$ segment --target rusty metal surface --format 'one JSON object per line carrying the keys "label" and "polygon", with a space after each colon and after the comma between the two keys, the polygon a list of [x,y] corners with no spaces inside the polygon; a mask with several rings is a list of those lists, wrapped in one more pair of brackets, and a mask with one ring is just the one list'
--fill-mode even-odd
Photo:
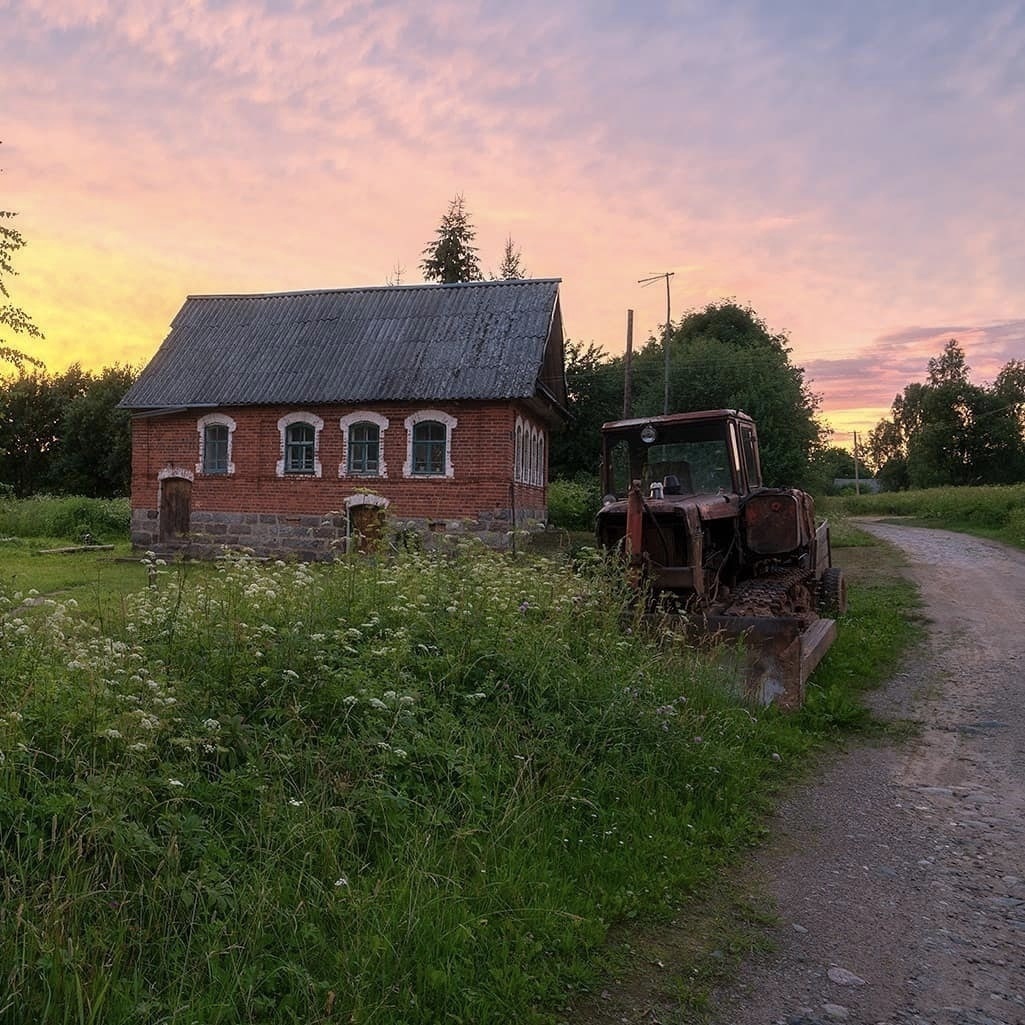
{"label": "rusty metal surface", "polygon": [[757,617],[777,617],[794,615],[809,618],[816,618],[812,605],[813,595],[806,585],[813,579],[811,570],[795,568],[743,581],[735,588],[729,607],[724,611],[724,616]]}

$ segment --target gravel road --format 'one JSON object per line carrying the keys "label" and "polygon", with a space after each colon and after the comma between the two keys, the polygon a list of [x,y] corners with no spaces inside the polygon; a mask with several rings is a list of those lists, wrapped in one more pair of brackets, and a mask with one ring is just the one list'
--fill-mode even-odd
{"label": "gravel road", "polygon": [[866,522],[865,529],[905,551],[910,575],[921,588],[930,635],[921,655],[873,698],[879,715],[918,720],[922,731],[908,742],[859,745],[830,763],[814,782],[791,793],[772,828],[779,839],[759,854],[754,876],[775,900],[781,919],[774,931],[775,951],[743,967],[735,984],[715,997],[722,1025],[828,1025],[840,1021],[869,1025],[1025,1025],[1025,554],[994,543],[943,531]]}

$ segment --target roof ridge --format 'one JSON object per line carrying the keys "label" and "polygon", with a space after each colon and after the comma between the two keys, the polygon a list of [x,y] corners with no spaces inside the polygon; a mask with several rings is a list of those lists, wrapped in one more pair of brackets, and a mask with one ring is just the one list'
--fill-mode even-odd
{"label": "roof ridge", "polygon": [[364,292],[428,289],[450,289],[500,285],[509,286],[519,286],[531,284],[558,284],[562,282],[561,277],[548,277],[546,278],[517,278],[447,283],[424,282],[406,284],[293,290],[277,292],[190,294],[186,296],[186,300],[262,299]]}

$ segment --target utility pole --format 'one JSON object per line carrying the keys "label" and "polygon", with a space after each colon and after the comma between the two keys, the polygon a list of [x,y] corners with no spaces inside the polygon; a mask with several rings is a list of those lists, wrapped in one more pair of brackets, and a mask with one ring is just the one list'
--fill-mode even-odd
{"label": "utility pole", "polygon": [[855,476],[855,483],[856,495],[860,496],[859,464],[858,451],[858,436],[856,431],[853,432],[854,441],[853,445]]}
{"label": "utility pole", "polygon": [[670,375],[669,342],[671,327],[671,313],[670,280],[675,272],[666,272],[662,274],[653,275],[638,281],[644,287],[664,278],[666,285],[666,319],[663,344],[664,350],[664,394],[663,415],[669,414],[669,379]]}
{"label": "utility pole", "polygon": [[627,329],[624,368],[625,375],[624,384],[623,418],[628,420],[632,415],[632,360],[633,322],[634,312],[631,308],[627,310]]}

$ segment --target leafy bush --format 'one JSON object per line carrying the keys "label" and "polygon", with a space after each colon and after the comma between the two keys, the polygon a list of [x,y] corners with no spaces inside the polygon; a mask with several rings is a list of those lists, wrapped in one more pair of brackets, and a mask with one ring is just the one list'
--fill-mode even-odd
{"label": "leafy bush", "polygon": [[593,530],[594,520],[600,506],[601,497],[599,484],[595,478],[577,478],[572,480],[554,480],[548,484],[548,510],[549,522],[553,526],[572,531],[582,531]]}

